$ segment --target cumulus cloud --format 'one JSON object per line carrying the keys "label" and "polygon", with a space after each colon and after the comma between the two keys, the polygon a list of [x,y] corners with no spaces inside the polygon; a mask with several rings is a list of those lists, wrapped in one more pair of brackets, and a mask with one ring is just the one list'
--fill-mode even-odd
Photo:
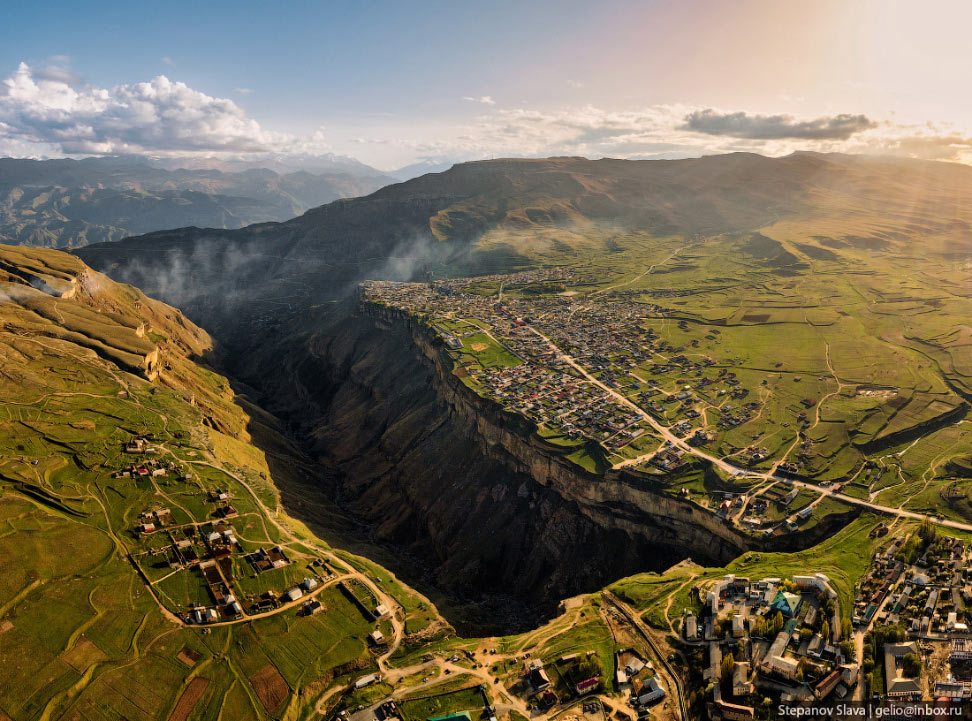
{"label": "cumulus cloud", "polygon": [[249,95],[254,91],[250,88],[244,87],[237,87],[233,91],[241,95]]}
{"label": "cumulus cloud", "polygon": [[766,140],[776,139],[845,140],[857,133],[876,127],[876,123],[864,115],[843,114],[809,120],[798,120],[788,115],[752,115],[744,112],[720,113],[710,108],[691,112],[685,118],[684,129],[705,134],[738,138]]}
{"label": "cumulus cloud", "polygon": [[[87,84],[70,70],[70,59],[51,57],[41,69],[22,64],[8,78],[0,81],[0,155],[28,156],[89,155],[132,153],[179,158],[255,160],[359,150],[373,163],[396,167],[430,157],[459,161],[502,156],[582,155],[587,157],[672,158],[741,151],[780,156],[798,150],[875,153],[972,163],[972,133],[966,128],[938,125],[905,125],[890,117],[879,122],[858,113],[805,118],[724,111],[700,105],[654,105],[637,109],[617,110],[588,105],[554,109],[500,108],[490,96],[464,98],[480,107],[475,117],[426,119],[422,122],[383,113],[381,124],[317,130],[301,137],[264,128],[231,99],[210,96],[162,74],[146,82],[101,88]],[[342,138],[339,148],[331,148],[328,137]],[[234,92],[246,97],[249,88],[239,87]]]}
{"label": "cumulus cloud", "polygon": [[0,84],[0,145],[2,149],[26,146],[57,149],[64,154],[155,153],[161,154],[285,152],[289,150],[305,152],[324,145],[320,130],[306,140],[264,129],[231,100],[210,96],[160,74],[150,81],[105,89],[87,85],[75,87],[70,78],[47,72],[39,72],[22,62],[15,73]]}

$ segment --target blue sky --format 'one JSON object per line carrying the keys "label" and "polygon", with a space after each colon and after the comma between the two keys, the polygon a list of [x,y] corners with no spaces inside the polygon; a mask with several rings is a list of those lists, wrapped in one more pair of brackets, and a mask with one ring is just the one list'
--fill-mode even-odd
{"label": "blue sky", "polygon": [[[969,9],[958,0],[783,3],[758,0],[605,1],[465,2],[241,2],[9,4],[4,13],[7,31],[0,52],[0,148],[1,153],[27,155],[141,152],[152,154],[337,153],[351,155],[385,169],[425,158],[564,153],[634,157],[673,157],[740,149],[779,154],[797,148],[885,151],[957,159],[965,152],[972,114],[964,89],[972,58],[959,28],[968,27]],[[704,126],[685,118],[705,111]]]}

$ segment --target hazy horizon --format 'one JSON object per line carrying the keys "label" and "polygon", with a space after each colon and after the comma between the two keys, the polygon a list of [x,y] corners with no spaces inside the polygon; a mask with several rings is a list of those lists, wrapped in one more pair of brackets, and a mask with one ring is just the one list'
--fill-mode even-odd
{"label": "hazy horizon", "polygon": [[230,159],[334,153],[388,171],[417,162],[452,162],[501,156],[581,155],[587,157],[673,158],[742,150],[776,156],[802,149],[968,161],[972,132],[972,108],[962,92],[972,57],[963,36],[972,8],[959,2],[867,1],[850,6],[829,0],[810,7],[753,0],[730,4],[692,0],[683,3],[614,1],[600,4],[543,1],[522,6],[505,1],[467,8],[429,1],[417,9],[383,1],[360,7],[295,3],[284,11],[255,4],[149,7],[102,3],[95,7],[60,5],[58,24],[50,23],[50,10],[21,6],[6,11],[17,32],[0,50],[0,156],[51,157],[131,153],[165,157]]}

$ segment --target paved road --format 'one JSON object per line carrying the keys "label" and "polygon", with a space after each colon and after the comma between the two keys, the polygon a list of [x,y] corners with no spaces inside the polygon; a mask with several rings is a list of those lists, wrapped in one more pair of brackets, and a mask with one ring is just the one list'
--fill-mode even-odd
{"label": "paved road", "polygon": [[[824,496],[829,496],[851,505],[860,506],[882,514],[917,520],[928,520],[938,525],[964,531],[972,531],[972,525],[897,508],[886,506],[832,491],[817,485],[777,475],[773,472],[756,472],[744,467],[738,466],[690,445],[673,434],[669,428],[658,421],[647,411],[596,378],[585,369],[571,356],[564,352],[545,335],[534,327],[529,326],[531,330],[548,344],[559,360],[571,366],[587,380],[613,397],[617,402],[642,414],[651,426],[667,441],[684,452],[705,460],[709,462],[731,476],[744,475],[749,478],[757,478],[769,481],[784,481],[792,483],[796,486],[817,492]],[[615,469],[636,465],[650,459],[656,452],[652,452],[614,465]]]}

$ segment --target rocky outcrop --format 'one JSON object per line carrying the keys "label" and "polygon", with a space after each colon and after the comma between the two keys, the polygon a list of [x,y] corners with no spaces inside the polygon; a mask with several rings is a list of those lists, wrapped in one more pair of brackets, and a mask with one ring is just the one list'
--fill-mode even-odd
{"label": "rocky outcrop", "polygon": [[[587,473],[537,436],[527,421],[478,396],[451,373],[451,362],[425,325],[391,311],[367,312],[355,310],[326,323],[311,320],[321,330],[295,347],[273,356],[274,372],[251,357],[242,374],[262,378],[271,410],[294,424],[309,451],[329,470],[329,495],[370,530],[371,540],[392,548],[396,554],[423,561],[424,578],[401,574],[411,582],[446,593],[455,602],[450,620],[466,630],[497,631],[526,627],[554,610],[562,597],[595,589],[635,572],[660,571],[687,557],[721,566],[758,542],[693,503],[664,494],[650,477],[633,472]],[[277,379],[268,390],[266,379]]]}

